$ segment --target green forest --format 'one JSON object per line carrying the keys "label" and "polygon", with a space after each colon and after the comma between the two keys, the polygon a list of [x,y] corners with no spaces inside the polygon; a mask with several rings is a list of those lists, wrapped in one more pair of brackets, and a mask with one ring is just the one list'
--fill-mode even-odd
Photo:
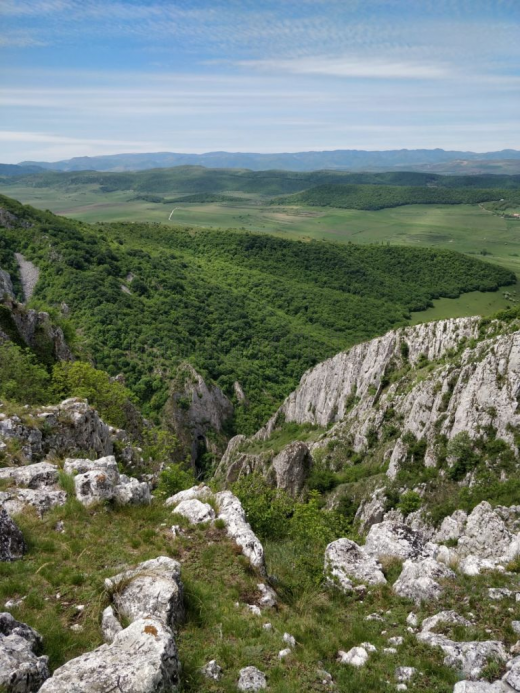
{"label": "green forest", "polygon": [[167,396],[168,384],[180,362],[188,359],[202,374],[218,383],[228,396],[233,397],[233,382],[240,381],[249,402],[236,408],[235,430],[248,433],[257,429],[295,386],[305,370],[343,349],[408,322],[411,311],[425,309],[436,297],[453,297],[472,290],[491,291],[516,281],[513,272],[452,251],[379,245],[342,245],[321,241],[290,241],[263,234],[132,223],[88,225],[25,206],[1,196],[0,205],[26,223],[2,231],[0,264],[17,278],[12,252],[21,251],[42,270],[31,305],[50,310],[59,319],[59,306],[65,301],[70,309],[70,320],[83,338],[82,348],[98,367],[113,375],[122,373],[148,416],[158,419]]}
{"label": "green forest", "polygon": [[274,198],[270,204],[287,205],[302,205],[368,210],[376,210],[414,204],[441,204],[446,205],[473,204],[506,199],[508,204],[520,203],[520,190],[494,189],[429,187],[386,185],[345,185],[334,184],[318,186],[290,196]]}

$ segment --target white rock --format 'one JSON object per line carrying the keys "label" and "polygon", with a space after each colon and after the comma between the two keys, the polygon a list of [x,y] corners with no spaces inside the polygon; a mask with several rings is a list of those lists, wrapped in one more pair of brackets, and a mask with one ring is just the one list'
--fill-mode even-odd
{"label": "white rock", "polygon": [[511,626],[513,630],[516,634],[520,634],[520,621],[514,620],[511,622]]}
{"label": "white rock", "polygon": [[434,599],[438,599],[443,590],[439,581],[443,579],[452,578],[456,577],[454,572],[446,566],[436,561],[432,558],[428,558],[415,562],[409,560],[405,561],[401,574],[393,586],[394,592],[400,596],[411,599],[417,604]]}
{"label": "white rock", "polygon": [[254,666],[250,666],[240,669],[237,687],[239,691],[257,691],[267,688],[267,682],[264,674]]}
{"label": "white rock", "polygon": [[452,693],[506,693],[506,689],[502,685],[500,681],[492,683],[481,681],[466,681],[468,680],[456,683]]}
{"label": "white rock", "polygon": [[262,608],[274,608],[277,604],[277,596],[275,591],[269,586],[262,583],[258,583],[257,587],[261,594],[261,596],[259,599],[259,606]]}
{"label": "white rock", "polygon": [[418,619],[417,614],[413,613],[415,612],[410,612],[407,617],[406,622],[409,626],[413,627],[417,627],[418,625]]}
{"label": "white rock", "polygon": [[363,647],[352,647],[348,652],[340,651],[338,653],[338,662],[341,664],[347,664],[356,667],[360,667],[365,665],[367,661],[369,656],[367,650]]}
{"label": "white rock", "polygon": [[249,611],[254,615],[256,616],[260,616],[263,614],[262,613],[259,607],[256,605],[247,604],[246,606]]}
{"label": "white rock", "polygon": [[453,610],[436,613],[435,615],[424,620],[421,627],[421,631],[422,633],[434,631],[436,627],[440,624],[459,625],[467,627],[472,625],[470,621],[463,617]]}
{"label": "white rock", "polygon": [[212,507],[208,504],[206,504],[195,498],[194,499],[181,501],[174,509],[174,513],[183,516],[192,524],[199,524],[213,521],[215,518],[215,513]]}
{"label": "white rock", "polygon": [[151,503],[150,485],[146,482],[139,482],[137,479],[121,474],[119,483],[114,486],[114,498],[117,503],[121,505],[146,505]]}
{"label": "white rock", "polygon": [[497,601],[501,600],[505,598],[512,598],[515,594],[514,592],[506,588],[488,588],[488,597],[493,600]]}
{"label": "white rock", "polygon": [[327,547],[325,553],[325,574],[330,582],[344,591],[349,591],[353,589],[352,579],[374,585],[387,583],[378,561],[367,553],[353,541],[343,538],[330,543]]}
{"label": "white rock", "polygon": [[496,570],[505,571],[504,567],[499,565],[499,563],[494,559],[481,558],[474,555],[469,555],[459,562],[459,568],[462,573],[469,576],[474,576],[478,575],[482,572],[487,570],[491,571]]}
{"label": "white rock", "polygon": [[397,667],[395,670],[395,677],[398,682],[405,682],[410,681],[416,674],[418,670],[414,667],[408,667],[404,666],[402,667]]}
{"label": "white rock", "polygon": [[278,657],[279,659],[283,659],[289,655],[290,655],[292,651],[290,648],[286,648],[280,651],[279,650]]}
{"label": "white rock", "polygon": [[429,632],[418,633],[416,637],[419,641],[442,649],[446,656],[444,660],[444,665],[459,669],[469,679],[473,680],[479,678],[483,669],[491,658],[504,662],[508,659],[502,642],[496,641],[455,642],[443,635]]}
{"label": "white rock", "polygon": [[388,648],[383,648],[383,653],[388,654],[395,654],[397,653],[397,649],[393,647],[386,647]]}
{"label": "white rock", "polygon": [[177,506],[180,502],[188,500],[196,499],[204,501],[213,497],[213,494],[210,488],[203,484],[188,489],[181,491],[165,500],[165,506]]}
{"label": "white rock", "polygon": [[104,610],[102,614],[101,631],[102,629],[103,638],[105,642],[110,644],[115,638],[117,634],[123,630],[123,629],[119,621],[115,615],[112,607],[108,605]]}
{"label": "white rock", "polygon": [[393,557],[404,560],[409,559],[416,560],[433,556],[436,551],[436,545],[429,543],[421,532],[415,531],[406,525],[387,521],[371,526],[363,549],[369,555],[379,559],[383,557]]}
{"label": "white rock", "polygon": [[405,639],[401,636],[394,636],[389,638],[388,637],[388,642],[391,646],[395,646],[396,647],[402,645]]}
{"label": "white rock", "polygon": [[263,629],[267,631],[271,631],[273,628],[272,624],[270,623],[266,623],[262,625]]}
{"label": "white rock", "polygon": [[133,621],[147,617],[154,617],[172,628],[183,617],[183,590],[180,578],[180,563],[168,557],[163,556],[147,561],[132,569],[105,580],[105,587],[111,596],[119,615]]}
{"label": "white rock", "polygon": [[377,652],[377,649],[372,643],[368,642],[363,642],[362,644],[361,642],[361,647],[365,648],[367,652],[371,653],[376,652]]}
{"label": "white rock", "polygon": [[45,486],[52,486],[58,482],[58,466],[45,462],[40,463],[32,464],[20,467],[9,467],[0,469],[0,480],[10,480],[17,486],[27,487],[33,489],[38,489]]}
{"label": "white rock", "polygon": [[211,679],[217,681],[221,679],[223,671],[221,667],[217,664],[216,660],[210,660],[205,666],[201,668],[201,672],[206,678]]}
{"label": "white rock", "polygon": [[179,676],[179,664],[177,652],[172,632],[161,620],[153,618],[138,619],[127,628],[118,633],[110,645],[106,644],[90,652],[71,660],[55,671],[53,676],[45,682],[39,693],[107,693],[111,691],[122,693],[173,693],[178,690]]}
{"label": "white rock", "polygon": [[458,540],[463,532],[467,521],[467,513],[462,510],[456,510],[453,514],[444,518],[439,529],[438,529],[433,538],[435,542],[439,543],[449,541]]}
{"label": "white rock", "polygon": [[289,647],[293,648],[296,646],[296,642],[295,638],[291,635],[289,633],[285,632],[283,636],[283,640]]}
{"label": "white rock", "polygon": [[258,569],[260,573],[265,574],[265,563],[263,546],[252,530],[248,522],[243,508],[238,498],[229,491],[224,491],[216,494],[216,498],[219,509],[218,519],[222,519],[226,525],[226,532],[241,548],[244,555],[249,559],[252,566]]}
{"label": "white rock", "polygon": [[507,528],[506,524],[488,502],[484,501],[475,507],[468,517],[463,534],[460,538],[457,547],[458,554],[462,557],[474,555],[482,559],[497,559],[505,561],[512,560],[519,552],[520,548],[517,536],[511,533]]}

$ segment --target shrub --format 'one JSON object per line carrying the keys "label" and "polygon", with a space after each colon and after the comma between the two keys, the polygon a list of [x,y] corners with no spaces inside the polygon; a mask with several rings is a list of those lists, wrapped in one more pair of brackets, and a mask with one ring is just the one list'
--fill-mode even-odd
{"label": "shrub", "polygon": [[249,521],[254,531],[262,538],[280,539],[288,534],[288,518],[292,515],[295,505],[293,499],[284,491],[270,487],[264,477],[257,472],[243,477],[233,485],[233,491],[241,501]]}
{"label": "shrub", "polygon": [[36,360],[30,352],[21,348],[10,342],[0,343],[0,397],[19,403],[30,404],[38,404],[48,402],[50,398],[50,378],[48,372]]}
{"label": "shrub", "polygon": [[422,501],[420,496],[417,492],[413,491],[407,491],[401,496],[400,500],[397,505],[397,508],[406,516],[420,508]]}
{"label": "shrub", "polygon": [[192,471],[188,471],[178,464],[170,464],[160,473],[157,494],[164,497],[169,497],[181,491],[196,485],[196,480]]}

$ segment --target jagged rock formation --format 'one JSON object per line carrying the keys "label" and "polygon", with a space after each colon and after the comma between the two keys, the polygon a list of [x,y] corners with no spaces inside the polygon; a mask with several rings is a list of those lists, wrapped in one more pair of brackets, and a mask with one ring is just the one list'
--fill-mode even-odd
{"label": "jagged rock formation", "polygon": [[15,257],[19,267],[22,286],[24,297],[24,301],[27,303],[32,296],[39,278],[40,271],[33,263],[28,260],[20,253],[15,253]]}
{"label": "jagged rock formation", "polygon": [[337,583],[344,592],[353,589],[352,579],[359,582],[371,585],[386,584],[386,580],[379,562],[367,553],[354,542],[348,539],[339,539],[328,545],[325,552],[325,575],[333,584]]}
{"label": "jagged rock formation", "polygon": [[164,409],[165,424],[175,433],[179,441],[179,459],[184,460],[188,454],[195,469],[199,467],[205,454],[210,453],[218,457],[225,449],[227,438],[225,432],[226,423],[230,420],[233,414],[233,406],[220,389],[214,385],[206,383],[200,374],[188,363],[178,369],[177,375],[171,386],[169,397]]}
{"label": "jagged rock formation", "polygon": [[0,442],[7,444],[14,439],[21,448],[21,452],[26,462],[35,462],[43,459],[52,451],[55,455],[64,456],[90,451],[100,456],[113,454],[113,444],[109,427],[103,422],[98,413],[83,400],[76,398],[69,398],[57,405],[39,408],[30,413],[31,415],[23,419],[17,415],[7,416],[0,412]]}
{"label": "jagged rock formation", "polygon": [[8,612],[0,613],[0,689],[6,693],[32,693],[40,690],[41,686],[49,676],[48,660],[47,656],[39,656],[42,646],[42,639],[38,632],[23,623],[18,622]]}

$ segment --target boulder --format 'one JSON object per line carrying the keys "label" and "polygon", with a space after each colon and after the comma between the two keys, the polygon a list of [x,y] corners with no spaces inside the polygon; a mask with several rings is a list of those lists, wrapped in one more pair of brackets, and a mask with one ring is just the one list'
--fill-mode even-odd
{"label": "boulder", "polygon": [[276,593],[270,586],[263,583],[258,583],[257,587],[261,595],[258,601],[260,608],[273,608],[277,606],[277,597]]}
{"label": "boulder", "polygon": [[192,488],[181,491],[165,500],[165,506],[177,506],[180,502],[188,500],[197,499],[203,501],[213,497],[214,494],[208,486],[201,484],[201,485],[192,487]]}
{"label": "boulder", "polygon": [[40,690],[41,686],[49,676],[48,660],[47,656],[38,656],[42,643],[41,636],[34,630],[25,624],[17,621],[8,613],[0,613],[0,688],[7,693],[32,693]]}
{"label": "boulder", "polygon": [[118,466],[115,457],[111,455],[94,460],[84,459],[67,459],[64,464],[64,471],[69,474],[75,474],[74,480],[76,496],[81,503],[88,507],[95,503],[113,500],[122,505],[128,505],[149,504],[151,501],[150,488],[147,482],[140,482],[136,479],[119,473]]}
{"label": "boulder", "polygon": [[140,482],[136,478],[121,474],[119,483],[114,486],[114,500],[120,505],[146,505],[151,503],[150,485],[146,482]]}
{"label": "boulder", "polygon": [[467,513],[462,510],[456,510],[453,514],[444,518],[439,529],[438,529],[433,538],[435,542],[440,543],[448,541],[458,540],[462,534],[467,521]]}
{"label": "boulder", "polygon": [[506,674],[504,675],[502,680],[507,687],[506,690],[508,690],[510,686],[513,691],[520,691],[520,657],[516,657],[507,664],[508,670]]}
{"label": "boulder", "polygon": [[469,555],[459,562],[459,569],[461,573],[470,576],[474,576],[478,575],[484,571],[488,571],[499,570],[504,573],[505,568],[499,564],[499,560],[495,559],[483,558],[473,555]]}
{"label": "boulder", "polygon": [[411,680],[417,673],[417,668],[413,667],[402,666],[395,669],[395,679],[399,682],[403,683]]}
{"label": "boulder", "polygon": [[4,508],[0,508],[0,561],[6,562],[10,562],[21,558],[26,550],[26,545],[21,531]]}
{"label": "boulder", "polygon": [[180,575],[181,568],[178,562],[168,557],[162,556],[142,563],[134,569],[126,571],[113,577],[105,579],[105,588],[110,595],[120,617],[124,617],[132,621],[148,617],[158,619],[171,628],[182,619],[184,613],[183,600],[183,590]]}
{"label": "boulder", "polygon": [[506,693],[506,689],[502,685],[500,681],[492,683],[489,683],[485,681],[470,681],[467,680],[456,683],[452,693]]}
{"label": "boulder", "polygon": [[67,495],[65,491],[44,486],[38,489],[24,488],[13,487],[4,492],[0,492],[0,505],[11,514],[18,514],[28,507],[34,507],[40,516],[55,507],[65,505],[67,499]]}
{"label": "boulder", "polygon": [[178,690],[179,680],[179,664],[177,651],[172,631],[158,618],[141,618],[117,634],[111,644],[105,644],[90,652],[71,660],[55,671],[53,676],[45,682],[39,693],[173,693]]}
{"label": "boulder", "polygon": [[438,580],[456,577],[454,572],[445,565],[432,558],[427,558],[415,562],[407,559],[403,565],[403,569],[398,579],[393,586],[394,592],[400,596],[413,600],[418,605],[423,601],[427,601],[438,599],[442,593],[443,589]]}
{"label": "boulder", "polygon": [[106,471],[100,469],[95,471],[90,471],[76,476],[74,480],[76,497],[84,506],[88,507],[96,503],[108,501],[114,499],[114,489],[115,485],[112,479]]}
{"label": "boulder", "polygon": [[286,446],[279,454],[274,457],[272,464],[272,469],[274,473],[277,487],[284,490],[293,497],[297,497],[301,494],[312,465],[312,458],[308,447],[303,442],[297,441]]}
{"label": "boulder", "polygon": [[369,499],[360,504],[356,513],[355,519],[359,524],[361,531],[364,532],[368,530],[373,525],[382,522],[386,511],[385,502],[385,489],[381,488],[376,490]]}
{"label": "boulder", "polygon": [[348,652],[340,651],[338,653],[337,661],[341,664],[347,664],[356,667],[360,667],[365,665],[368,660],[369,655],[367,651],[364,647],[360,646],[351,648]]}
{"label": "boulder", "polygon": [[433,616],[426,619],[422,622],[421,629],[422,633],[434,631],[439,624],[460,625],[468,627],[472,625],[470,621],[463,617],[453,610],[450,610],[437,613]]}
{"label": "boulder", "polygon": [[259,691],[267,688],[267,683],[265,675],[260,670],[253,666],[249,666],[240,670],[239,675],[239,679],[237,685],[238,691]]}
{"label": "boulder", "polygon": [[216,660],[210,660],[205,666],[201,668],[202,675],[209,679],[217,681],[222,677],[222,668],[217,664]]}
{"label": "boulder", "polygon": [[194,499],[182,501],[175,507],[174,512],[186,518],[190,523],[195,524],[210,522],[215,519],[215,513],[212,507],[208,503],[204,503],[195,498]]}
{"label": "boulder", "polygon": [[344,591],[349,591],[353,589],[353,580],[372,585],[385,584],[386,580],[379,562],[371,556],[366,554],[356,543],[343,537],[331,543],[327,547],[325,553],[325,573],[331,583],[337,585]]}
{"label": "boulder", "polygon": [[52,486],[58,482],[58,466],[46,462],[42,462],[19,467],[9,467],[4,469],[0,469],[0,480],[10,480],[17,486],[27,487],[33,489],[37,489],[43,486]]}
{"label": "boulder", "polygon": [[69,458],[65,460],[63,467],[64,473],[71,475],[79,475],[91,472],[103,471],[108,478],[114,483],[118,483],[120,478],[118,466],[115,458],[112,454],[95,460],[75,458]]}
{"label": "boulder", "polygon": [[501,559],[505,561],[512,560],[520,552],[520,544],[517,536],[509,531],[504,521],[488,502],[484,501],[475,507],[468,517],[463,533],[460,537],[457,547],[457,552],[462,558],[473,555],[481,559]]}
{"label": "boulder", "polygon": [[436,546],[427,541],[423,533],[412,529],[406,525],[389,521],[384,521],[372,526],[368,534],[363,548],[366,553],[378,559],[385,557],[393,557],[404,560],[408,559],[417,560],[435,555]]}
{"label": "boulder", "polygon": [[252,566],[256,568],[263,574],[265,574],[265,563],[263,546],[252,530],[248,522],[243,508],[238,498],[229,491],[224,491],[216,494],[215,497],[219,508],[218,519],[225,521],[227,534],[241,547],[243,553],[249,560]]}
{"label": "boulder", "polygon": [[479,678],[483,670],[491,659],[503,662],[507,661],[507,655],[503,644],[499,641],[481,641],[455,642],[443,635],[428,631],[416,634],[418,640],[433,647],[440,647],[446,656],[444,660],[444,664],[461,671],[466,678],[474,680]]}

